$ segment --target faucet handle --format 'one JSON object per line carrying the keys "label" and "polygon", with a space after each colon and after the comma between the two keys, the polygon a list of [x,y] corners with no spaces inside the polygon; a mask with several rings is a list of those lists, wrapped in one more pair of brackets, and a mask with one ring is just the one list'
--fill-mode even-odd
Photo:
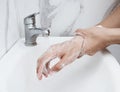
{"label": "faucet handle", "polygon": [[27,17],[27,18],[31,18],[34,17],[40,13],[38,12],[36,13],[34,13],[28,16]]}
{"label": "faucet handle", "polygon": [[24,24],[27,25],[31,24],[35,25],[36,22],[35,17],[35,16],[39,14],[39,12],[35,13],[34,13],[24,18]]}

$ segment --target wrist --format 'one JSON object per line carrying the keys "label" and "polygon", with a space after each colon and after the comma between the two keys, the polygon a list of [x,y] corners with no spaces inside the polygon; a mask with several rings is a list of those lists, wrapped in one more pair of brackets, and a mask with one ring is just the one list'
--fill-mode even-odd
{"label": "wrist", "polygon": [[105,38],[107,45],[116,44],[120,44],[120,28],[108,28],[101,26],[103,25],[98,25],[95,27],[103,28],[104,32],[105,36],[106,34]]}
{"label": "wrist", "polygon": [[99,32],[100,30],[102,34],[101,37],[102,42],[103,42],[107,45],[105,46],[109,46],[111,44],[111,40],[109,36],[109,29],[105,27],[103,27],[103,26],[99,24],[100,25],[96,25],[95,27],[100,29]]}
{"label": "wrist", "polygon": [[84,53],[84,44],[85,40],[83,36],[79,35],[78,35],[73,38],[73,39],[76,44],[73,44],[77,46],[79,53],[80,51],[79,56],[82,56]]}

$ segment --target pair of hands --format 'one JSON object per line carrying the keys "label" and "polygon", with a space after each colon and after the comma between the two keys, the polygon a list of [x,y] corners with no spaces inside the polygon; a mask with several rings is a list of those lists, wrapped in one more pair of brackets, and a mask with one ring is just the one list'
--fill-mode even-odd
{"label": "pair of hands", "polygon": [[[60,71],[63,67],[71,63],[78,58],[79,58],[83,55],[85,54],[92,55],[93,55],[98,51],[103,49],[109,45],[109,40],[107,36],[109,32],[109,29],[101,27],[91,27],[93,28],[85,29],[80,29],[76,30],[75,34],[77,35],[72,39],[68,41],[66,41],[62,43],[56,44],[52,46],[38,59],[37,68],[37,75],[40,80],[41,80],[43,76],[48,77],[48,75],[52,74],[52,73]],[[50,64],[51,60],[56,59],[54,58],[59,57],[60,59],[58,63],[56,64],[51,68],[50,69]]]}

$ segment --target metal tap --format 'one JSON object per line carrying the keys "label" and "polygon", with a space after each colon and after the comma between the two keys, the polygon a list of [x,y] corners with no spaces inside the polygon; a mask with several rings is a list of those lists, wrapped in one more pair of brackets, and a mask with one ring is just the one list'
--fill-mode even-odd
{"label": "metal tap", "polygon": [[36,25],[36,17],[35,19],[36,15],[40,14],[38,13],[40,12],[36,13],[35,13],[28,16],[24,18],[25,34],[25,45],[28,46],[32,46],[37,45],[36,40],[40,33],[42,36],[49,36],[50,34],[50,30],[47,28],[37,28]]}

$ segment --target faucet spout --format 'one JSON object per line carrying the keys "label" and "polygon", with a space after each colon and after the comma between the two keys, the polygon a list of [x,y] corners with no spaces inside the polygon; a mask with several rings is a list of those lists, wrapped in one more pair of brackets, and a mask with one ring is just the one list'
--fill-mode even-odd
{"label": "faucet spout", "polygon": [[34,34],[35,35],[40,34],[44,37],[45,36],[49,36],[50,34],[50,30],[45,28],[35,28],[33,29],[34,31],[33,35]]}
{"label": "faucet spout", "polygon": [[26,30],[25,35],[25,45],[28,46],[33,46],[37,45],[37,44],[36,40],[39,35],[45,36],[49,36],[50,34],[50,33],[49,29],[33,28],[32,28],[28,30]]}

